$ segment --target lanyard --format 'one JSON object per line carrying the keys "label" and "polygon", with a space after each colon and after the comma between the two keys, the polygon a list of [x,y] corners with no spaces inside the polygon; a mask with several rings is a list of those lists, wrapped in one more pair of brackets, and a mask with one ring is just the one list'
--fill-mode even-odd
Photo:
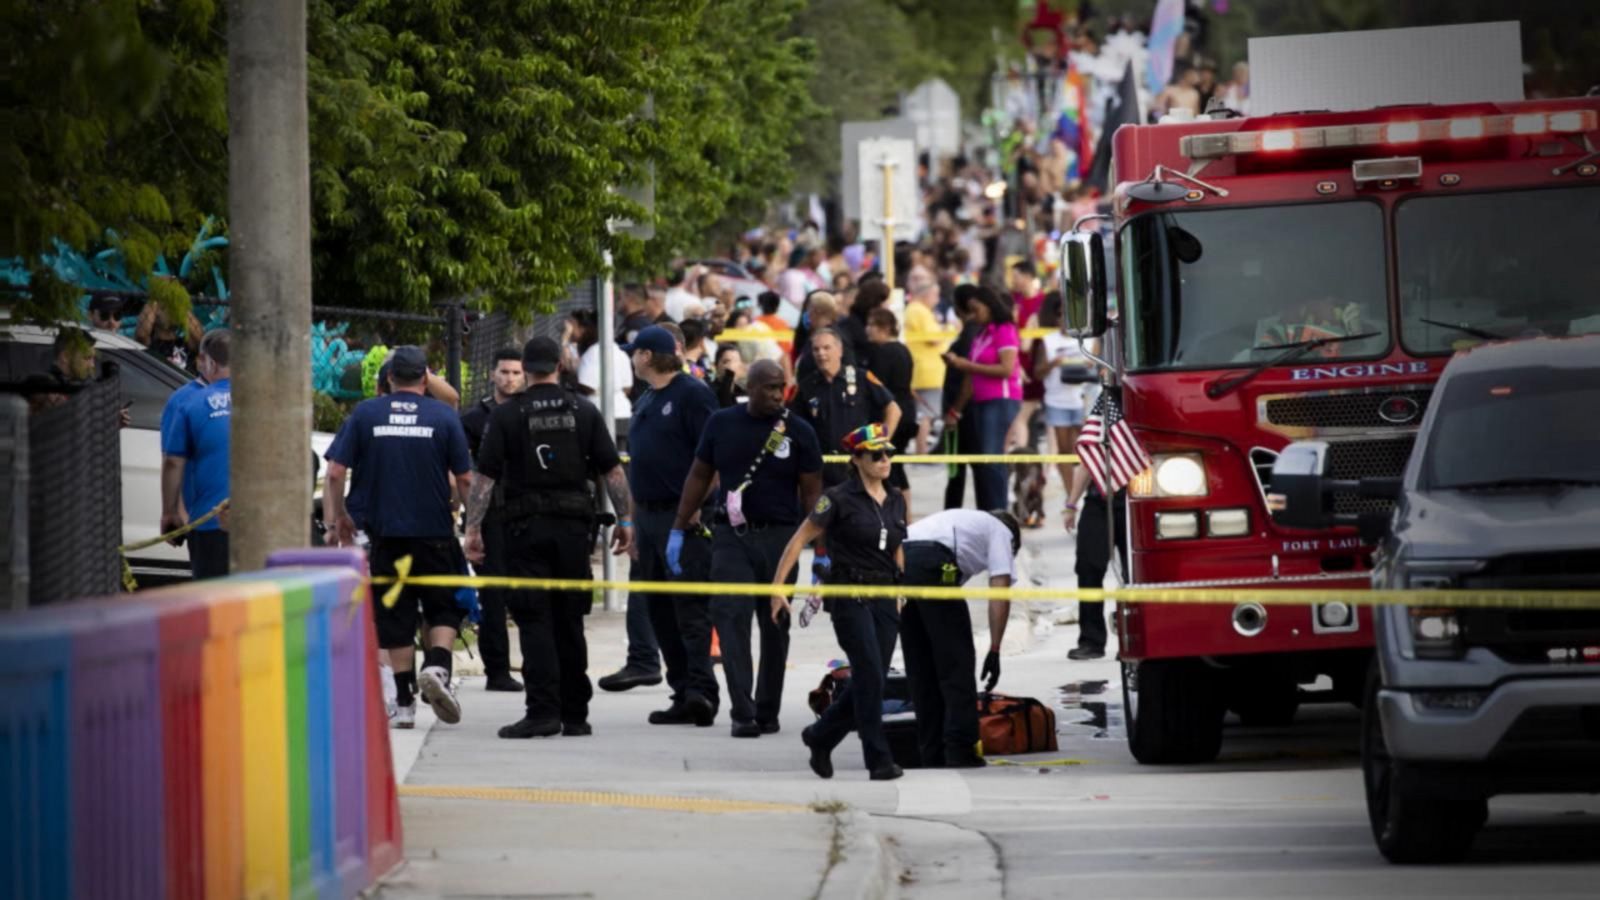
{"label": "lanyard", "polygon": [[754,459],[751,464],[738,487],[734,489],[731,493],[741,493],[751,485],[754,476],[761,465],[770,454],[776,451],[785,439],[789,409],[783,408],[779,419],[763,444],[761,450]]}

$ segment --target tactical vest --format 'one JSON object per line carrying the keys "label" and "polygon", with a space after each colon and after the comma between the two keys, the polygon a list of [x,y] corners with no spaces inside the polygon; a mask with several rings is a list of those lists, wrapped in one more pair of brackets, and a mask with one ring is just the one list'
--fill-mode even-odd
{"label": "tactical vest", "polygon": [[529,487],[539,492],[586,492],[588,476],[585,454],[578,431],[578,398],[570,392],[562,391],[559,395],[535,397],[526,394],[522,395],[522,410],[526,423],[529,457],[527,465],[526,480]]}

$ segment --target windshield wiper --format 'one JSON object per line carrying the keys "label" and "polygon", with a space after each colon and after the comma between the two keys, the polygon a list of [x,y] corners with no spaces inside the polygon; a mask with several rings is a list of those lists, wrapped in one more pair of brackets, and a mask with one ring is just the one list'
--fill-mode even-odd
{"label": "windshield wiper", "polygon": [[1206,395],[1211,399],[1218,399],[1253,379],[1267,369],[1290,362],[1317,348],[1340,342],[1361,340],[1381,336],[1381,332],[1368,332],[1348,335],[1331,336],[1283,344],[1252,347],[1252,351],[1283,350],[1281,354],[1258,364],[1241,374],[1213,382],[1206,387]]}
{"label": "windshield wiper", "polygon": [[1419,317],[1420,322],[1457,331],[1480,339],[1500,341],[1509,340],[1506,336],[1472,326]]}
{"label": "windshield wiper", "polygon": [[1595,487],[1600,485],[1600,479],[1577,478],[1556,476],[1527,476],[1529,477],[1507,478],[1447,485],[1441,486],[1446,489],[1457,490],[1474,490],[1577,486]]}

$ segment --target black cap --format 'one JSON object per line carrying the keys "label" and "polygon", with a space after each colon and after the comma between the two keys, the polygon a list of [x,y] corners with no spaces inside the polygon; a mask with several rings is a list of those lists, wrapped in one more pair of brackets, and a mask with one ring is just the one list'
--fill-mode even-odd
{"label": "black cap", "polygon": [[548,337],[539,336],[531,339],[524,345],[522,358],[525,370],[534,374],[547,375],[554,372],[558,369],[561,357],[561,347],[556,341]]}
{"label": "black cap", "polygon": [[419,347],[412,345],[405,345],[394,350],[388,362],[392,378],[409,383],[423,378],[427,372],[426,356]]}

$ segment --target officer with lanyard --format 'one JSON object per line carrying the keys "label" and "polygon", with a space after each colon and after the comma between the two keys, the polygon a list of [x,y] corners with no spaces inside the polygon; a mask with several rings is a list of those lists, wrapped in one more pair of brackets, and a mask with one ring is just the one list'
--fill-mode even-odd
{"label": "officer with lanyard", "polygon": [[[867,425],[881,422],[891,435],[899,422],[902,412],[885,386],[865,369],[843,361],[844,349],[839,333],[830,327],[813,332],[809,339],[817,370],[800,379],[789,408],[814,429],[823,447],[838,447],[846,436]],[[823,481],[828,488],[841,484],[851,477],[848,464],[829,464],[824,468]]]}
{"label": "officer with lanyard", "polygon": [[[666,555],[669,542],[678,541],[678,573],[670,578],[704,583],[710,574],[711,536],[702,527],[673,533],[675,515],[705,424],[719,408],[715,393],[703,382],[685,372],[673,335],[660,326],[646,326],[624,350],[630,353],[636,382],[646,387],[635,402],[627,439],[630,450],[629,481],[635,505],[637,534],[630,580],[638,583],[670,580]],[[635,593],[631,601],[645,604],[666,666],[666,679],[673,693],[670,707],[650,713],[648,722],[659,725],[692,723],[705,728],[713,723],[719,702],[719,690],[710,655],[712,629],[707,595],[652,595]]]}
{"label": "officer with lanyard", "polygon": [[[965,601],[911,599],[904,605],[901,627],[903,652],[916,718],[921,761],[926,768],[980,767],[986,764],[976,750],[979,734],[971,616]],[[953,509],[922,518],[910,527],[904,548],[906,585],[955,587],[986,571],[992,588],[1010,588],[1021,543],[1021,526],[1009,512]],[[988,680],[984,690],[992,692],[1000,677],[999,652],[1009,619],[1010,601],[996,600],[989,603],[990,648],[980,675]]]}
{"label": "officer with lanyard", "polygon": [[[477,564],[485,559],[483,523],[497,484],[505,485],[501,510],[510,573],[515,577],[591,580],[589,557],[600,522],[588,484],[600,478],[620,519],[611,536],[613,554],[626,554],[631,546],[631,497],[617,450],[598,410],[558,384],[561,347],[551,338],[536,337],[526,343],[522,357],[528,389],[494,408],[484,434],[466,506],[466,553]],[[591,591],[516,591],[508,604],[519,632],[527,706],[526,717],[499,730],[499,737],[510,739],[589,735],[588,705],[592,695],[583,620],[592,605]]]}
{"label": "officer with lanyard", "polygon": [[[773,578],[790,535],[821,492],[822,450],[812,427],[782,407],[786,378],[781,366],[769,359],[752,364],[747,379],[749,402],[717,411],[707,422],[683,488],[665,557],[674,577],[682,577],[687,565],[689,533],[697,524],[714,479],[720,479],[719,511],[714,522],[710,579],[716,583],[765,583]],[[761,597],[718,596],[711,600],[712,615],[720,640],[734,738],[754,738],[777,732],[789,642],[789,622],[768,617]],[[761,653],[759,676],[752,671],[751,618],[759,622]]]}
{"label": "officer with lanyard", "polygon": [[[789,542],[772,583],[775,588],[785,584],[804,548],[820,538],[827,542],[833,559],[829,585],[898,585],[904,568],[903,542],[907,533],[905,498],[900,491],[887,483],[892,467],[893,448],[890,430],[876,423],[853,431],[840,444],[850,456],[855,477],[826,491]],[[894,597],[833,597],[826,601],[836,636],[851,665],[851,680],[817,722],[802,731],[802,741],[810,750],[810,767],[820,778],[832,777],[831,751],[854,729],[858,731],[871,781],[893,780],[904,774],[892,758],[882,723],[885,678],[901,620]],[[790,598],[777,592],[770,599],[771,618],[776,621],[790,612]]]}

